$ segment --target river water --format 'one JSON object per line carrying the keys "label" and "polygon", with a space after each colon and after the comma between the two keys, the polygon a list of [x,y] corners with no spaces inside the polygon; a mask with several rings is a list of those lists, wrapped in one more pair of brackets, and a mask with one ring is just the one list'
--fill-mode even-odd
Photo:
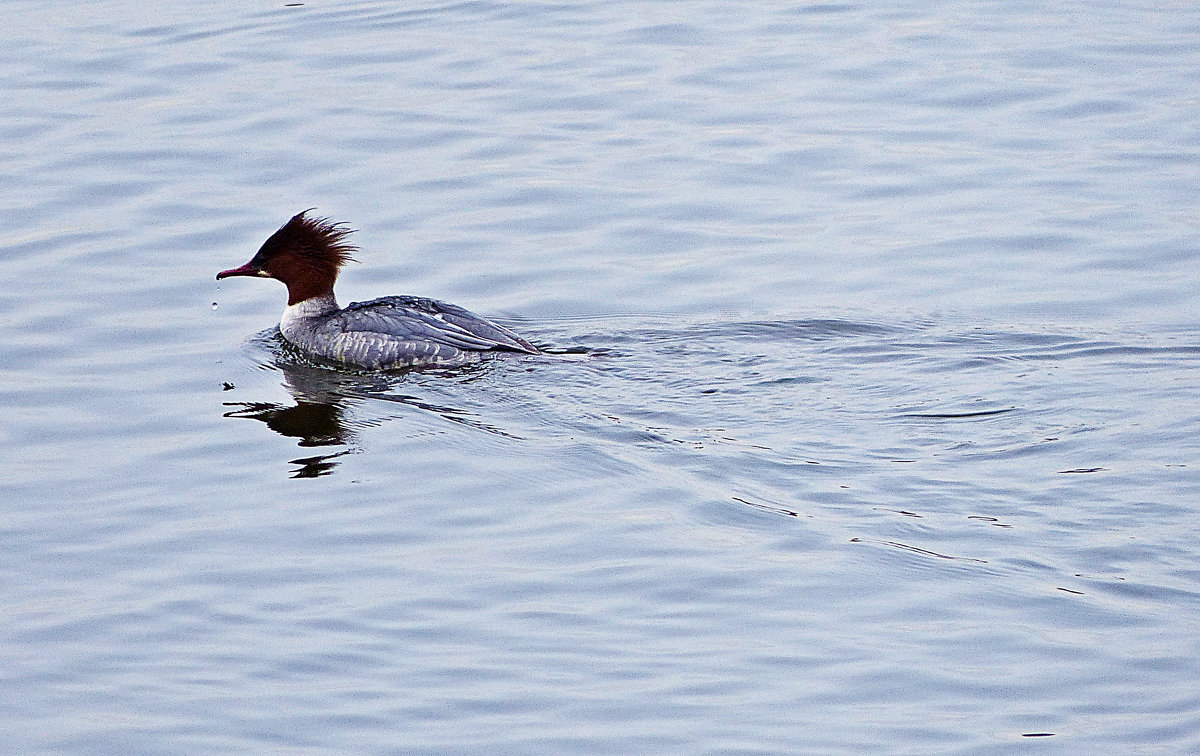
{"label": "river water", "polygon": [[[63,3],[10,0],[0,38],[0,123],[6,203],[0,241],[0,453],[0,729],[8,752],[94,754],[413,754],[1180,753],[1200,751],[1200,217],[1200,8],[1175,3],[1004,3],[450,2]],[[550,353],[499,358],[464,369],[385,375],[319,369],[294,356],[275,332],[285,293],[276,281],[212,278],[245,261],[289,215],[311,207],[355,227],[361,251],[338,285],[343,303],[395,293],[438,297],[501,320]]]}

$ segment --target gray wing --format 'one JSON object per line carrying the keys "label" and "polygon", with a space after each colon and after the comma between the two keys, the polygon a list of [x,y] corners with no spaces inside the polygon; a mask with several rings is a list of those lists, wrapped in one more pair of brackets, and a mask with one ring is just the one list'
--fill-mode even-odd
{"label": "gray wing", "polygon": [[421,342],[432,342],[467,351],[503,350],[538,353],[537,348],[511,331],[458,306],[432,299],[408,296],[391,296],[349,305],[337,316],[343,332],[364,331],[387,335],[402,341]]}

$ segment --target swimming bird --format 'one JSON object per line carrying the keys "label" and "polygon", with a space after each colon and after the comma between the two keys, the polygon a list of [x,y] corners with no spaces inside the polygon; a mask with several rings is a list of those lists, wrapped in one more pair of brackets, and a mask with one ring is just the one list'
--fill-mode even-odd
{"label": "swimming bird", "polygon": [[380,370],[414,367],[461,365],[491,352],[541,353],[537,347],[506,328],[455,305],[433,299],[413,296],[389,296],[339,307],[333,289],[342,265],[353,260],[357,248],[346,240],[352,230],[330,219],[309,216],[306,209],[293,217],[266,240],[251,260],[242,266],[219,272],[216,279],[238,276],[271,277],[286,284],[289,299],[278,326],[283,338],[307,355],[345,365]]}

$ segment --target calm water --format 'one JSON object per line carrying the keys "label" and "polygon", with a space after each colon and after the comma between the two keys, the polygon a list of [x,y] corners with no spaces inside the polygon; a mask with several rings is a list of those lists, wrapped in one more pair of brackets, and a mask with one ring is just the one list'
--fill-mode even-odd
{"label": "calm water", "polygon": [[[7,752],[90,754],[408,754],[1179,753],[1200,751],[1200,216],[1200,9],[1181,3],[810,4],[773,2],[383,3],[64,3],[9,0],[0,51],[0,130],[5,197],[0,286],[0,508],[0,730]],[[289,215],[310,206],[356,227],[362,252],[339,286],[343,302],[399,292],[440,297],[500,319],[555,354],[497,359],[467,370],[367,376],[310,367],[272,332],[285,300],[277,282],[212,277],[244,261]]]}

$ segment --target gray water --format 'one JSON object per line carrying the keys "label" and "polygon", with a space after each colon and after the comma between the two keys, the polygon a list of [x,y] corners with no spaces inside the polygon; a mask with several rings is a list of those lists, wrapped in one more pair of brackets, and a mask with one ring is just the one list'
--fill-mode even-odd
{"label": "gray water", "polygon": [[[514,2],[68,3],[9,0],[0,34],[0,163],[7,200],[0,240],[0,608],[0,737],[11,754],[411,754],[1180,753],[1200,751],[1200,325],[1200,107],[1200,10],[1191,4],[1057,3]],[[212,276],[245,261],[288,216],[311,206],[356,228],[361,252],[338,286],[342,302],[403,293],[444,298],[506,323],[552,354],[498,358],[467,369],[375,375],[315,368],[291,353],[273,330],[285,301],[278,282]]]}

